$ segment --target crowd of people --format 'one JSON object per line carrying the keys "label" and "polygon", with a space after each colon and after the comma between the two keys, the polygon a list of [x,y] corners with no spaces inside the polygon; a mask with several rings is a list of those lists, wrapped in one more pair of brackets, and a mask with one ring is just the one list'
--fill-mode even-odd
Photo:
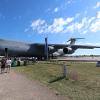
{"label": "crowd of people", "polygon": [[[10,59],[8,59],[2,58],[1,63],[1,71],[2,75],[5,71],[5,73],[9,73],[10,72],[11,64],[13,61]],[[5,69],[6,67],[6,71]]]}

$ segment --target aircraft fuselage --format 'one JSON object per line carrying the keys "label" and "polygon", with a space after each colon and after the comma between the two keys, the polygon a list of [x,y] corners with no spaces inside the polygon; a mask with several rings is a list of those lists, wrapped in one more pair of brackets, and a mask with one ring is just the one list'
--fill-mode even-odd
{"label": "aircraft fuselage", "polygon": [[44,50],[42,50],[38,49],[34,43],[25,42],[12,40],[4,39],[0,39],[0,54],[1,56],[5,56],[5,52],[9,53],[8,54],[8,56],[20,56],[18,57],[22,56],[25,57],[23,56],[28,57],[32,57],[35,56],[33,57],[37,56],[36,57],[40,56],[44,56]]}

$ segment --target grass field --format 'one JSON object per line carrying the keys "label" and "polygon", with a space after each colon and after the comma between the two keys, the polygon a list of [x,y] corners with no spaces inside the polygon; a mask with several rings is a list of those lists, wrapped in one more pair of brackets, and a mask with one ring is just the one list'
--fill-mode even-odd
{"label": "grass field", "polygon": [[39,62],[35,63],[30,63],[26,66],[14,67],[12,67],[12,69],[17,71],[33,79],[33,78],[37,80],[58,91],[58,94],[62,94],[68,97],[69,99],[73,100],[100,100],[100,67],[96,67],[96,64],[94,63],[84,63],[68,62],[64,63],[67,65],[67,78],[64,78],[63,75],[62,66],[63,68],[63,62],[45,62]]}

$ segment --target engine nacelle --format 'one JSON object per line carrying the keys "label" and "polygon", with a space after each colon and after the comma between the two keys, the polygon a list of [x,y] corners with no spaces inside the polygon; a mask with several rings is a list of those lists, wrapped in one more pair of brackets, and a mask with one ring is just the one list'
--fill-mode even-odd
{"label": "engine nacelle", "polygon": [[57,49],[52,46],[49,46],[48,48],[48,52],[51,53],[53,53],[57,51]]}
{"label": "engine nacelle", "polygon": [[71,54],[75,52],[76,51],[71,48],[67,47],[63,49],[63,52],[66,54]]}

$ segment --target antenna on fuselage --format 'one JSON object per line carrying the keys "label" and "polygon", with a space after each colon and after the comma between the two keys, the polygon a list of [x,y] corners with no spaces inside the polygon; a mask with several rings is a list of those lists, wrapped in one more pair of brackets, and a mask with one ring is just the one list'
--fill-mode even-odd
{"label": "antenna on fuselage", "polygon": [[71,45],[76,43],[74,42],[78,39],[86,39],[84,38],[69,38],[71,39],[65,42],[67,42],[71,41],[70,44]]}

